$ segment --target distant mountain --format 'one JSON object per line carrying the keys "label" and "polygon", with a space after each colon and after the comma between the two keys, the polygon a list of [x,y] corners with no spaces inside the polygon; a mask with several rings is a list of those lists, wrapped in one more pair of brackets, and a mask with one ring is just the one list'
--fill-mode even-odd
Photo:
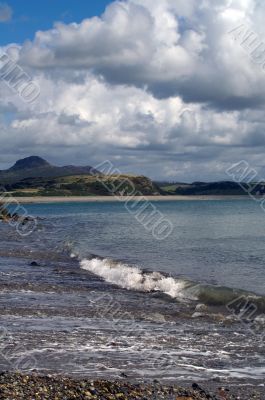
{"label": "distant mountain", "polygon": [[11,168],[0,172],[0,184],[8,191],[18,196],[80,196],[99,195],[110,196],[114,194],[119,195],[132,195],[137,192],[143,195],[157,195],[161,193],[159,187],[152,182],[151,180],[144,176],[124,175],[105,175],[90,166],[81,167],[69,165],[61,167],[52,165],[45,160],[37,156],[32,156],[17,161]]}
{"label": "distant mountain", "polygon": [[17,171],[26,170],[34,168],[49,167],[51,167],[51,164],[50,164],[45,160],[40,157],[36,156],[31,156],[26,158],[18,160],[8,171]]}
{"label": "distant mountain", "polygon": [[19,160],[10,168],[6,170],[0,170],[0,184],[13,184],[27,178],[34,178],[38,177],[45,178],[52,178],[68,176],[75,175],[92,175],[92,172],[98,172],[90,166],[75,166],[69,165],[60,167],[52,165],[48,162],[40,157],[36,156],[31,156],[26,158]]}
{"label": "distant mountain", "polygon": [[135,189],[135,191],[144,195],[183,195],[188,196],[201,195],[205,196],[218,195],[245,195],[249,192],[256,195],[265,195],[265,183],[243,183],[239,184],[231,181],[211,182],[195,182],[190,184],[178,182],[154,182],[145,176],[125,175],[104,175],[90,166],[77,166],[69,165],[60,167],[55,166],[38,156],[32,156],[19,160],[9,169],[0,171],[0,185],[4,186],[7,191],[11,192],[17,196],[33,195],[48,196],[69,196],[73,195],[78,196],[99,195],[110,196],[114,194],[121,195],[133,195],[132,190],[132,185]]}

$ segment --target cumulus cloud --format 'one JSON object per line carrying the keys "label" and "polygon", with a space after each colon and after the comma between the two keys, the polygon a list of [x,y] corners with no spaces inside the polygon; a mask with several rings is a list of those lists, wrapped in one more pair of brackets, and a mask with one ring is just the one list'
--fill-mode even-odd
{"label": "cumulus cloud", "polygon": [[79,24],[68,24],[58,23],[49,31],[37,31],[34,41],[25,43],[21,51],[21,62],[34,68],[53,69],[93,70],[95,74],[102,76],[111,84],[125,84],[149,89],[157,98],[166,98],[170,96],[182,96],[186,101],[208,103],[220,108],[243,108],[264,103],[265,97],[260,82],[265,83],[265,72],[253,65],[250,58],[228,33],[242,21],[252,26],[256,19],[260,22],[254,25],[260,35],[265,34],[264,26],[259,14],[265,10],[259,1],[219,0],[213,3],[205,1],[188,1],[188,6],[172,0],[162,0],[158,2],[152,2],[148,0],[129,0],[125,2],[114,2],[106,10],[101,18],[86,19]]}
{"label": "cumulus cloud", "polygon": [[63,163],[96,164],[108,158],[124,171],[147,174],[154,178],[163,178],[185,180],[220,179],[225,177],[225,170],[232,163],[245,159],[258,168],[262,168],[265,143],[265,117],[263,111],[265,96],[263,89],[265,82],[265,72],[259,63],[254,63],[247,48],[241,45],[231,32],[241,24],[258,33],[260,44],[265,36],[264,24],[265,6],[258,0],[217,0],[213,2],[206,0],[159,0],[128,0],[112,2],[101,17],[85,19],[80,23],[65,24],[57,22],[51,30],[37,32],[34,39],[5,50],[37,81],[41,89],[40,97],[31,105],[26,104],[2,82],[0,86],[1,91],[0,114],[8,116],[0,119],[0,127],[4,143],[2,152],[13,161],[20,155],[39,154]]}

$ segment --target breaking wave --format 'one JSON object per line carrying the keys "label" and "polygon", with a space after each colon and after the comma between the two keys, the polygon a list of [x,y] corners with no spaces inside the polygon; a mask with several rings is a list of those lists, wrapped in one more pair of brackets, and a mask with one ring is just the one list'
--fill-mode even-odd
{"label": "breaking wave", "polygon": [[158,272],[143,272],[139,267],[132,267],[123,263],[115,262],[108,259],[92,258],[91,260],[85,259],[80,262],[81,268],[89,271],[103,278],[107,282],[117,285],[125,289],[146,292],[150,292],[157,291],[168,295],[173,298],[185,298],[185,290],[190,284],[184,280],[180,280],[165,276]]}
{"label": "breaking wave", "polygon": [[226,306],[228,310],[231,302],[235,302],[235,307],[243,307],[252,304],[256,311],[265,311],[265,297],[256,295],[242,290],[225,287],[209,285],[197,284],[188,280],[175,278],[170,276],[166,276],[159,272],[154,272],[144,271],[140,268],[135,266],[131,266],[121,262],[117,262],[106,258],[94,257],[90,259],[84,259],[80,261],[81,268],[90,272],[102,278],[107,282],[128,290],[134,290],[144,292],[159,292],[167,295],[174,299],[182,301],[198,301],[210,306]]}

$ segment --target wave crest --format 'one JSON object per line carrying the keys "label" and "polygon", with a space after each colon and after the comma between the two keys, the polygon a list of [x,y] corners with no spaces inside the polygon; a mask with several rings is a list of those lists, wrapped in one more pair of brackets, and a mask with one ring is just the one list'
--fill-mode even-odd
{"label": "wave crest", "polygon": [[109,259],[95,256],[90,259],[83,259],[80,263],[81,268],[90,272],[102,278],[107,282],[128,290],[134,290],[144,292],[158,292],[169,296],[174,299],[182,301],[198,301],[208,306],[220,306],[225,307],[227,312],[231,311],[231,304],[236,304],[241,299],[242,305],[245,301],[246,306],[251,305],[254,310],[253,316],[258,315],[255,313],[265,312],[265,297],[256,295],[239,289],[195,283],[187,280],[166,276],[159,272],[146,272],[135,266],[131,266],[121,262],[116,262]]}
{"label": "wave crest", "polygon": [[187,281],[171,278],[173,277],[167,277],[158,272],[143,272],[139,267],[132,267],[122,263],[116,263],[108,259],[93,258],[90,260],[84,259],[80,262],[81,268],[89,271],[103,278],[107,282],[118,285],[120,287],[130,290],[136,290],[144,292],[150,292],[157,291],[168,295],[173,298],[185,298],[186,296],[185,289],[190,285]]}

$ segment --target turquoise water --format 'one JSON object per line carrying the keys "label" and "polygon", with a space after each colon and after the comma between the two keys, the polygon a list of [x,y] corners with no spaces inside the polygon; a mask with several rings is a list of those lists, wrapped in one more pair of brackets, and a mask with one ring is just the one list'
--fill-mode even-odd
{"label": "turquoise water", "polygon": [[60,238],[71,241],[73,248],[78,254],[80,258],[84,258],[90,254],[94,254],[123,262],[153,271],[160,271],[174,276],[186,278],[198,282],[247,290],[260,294],[265,294],[264,268],[265,262],[265,214],[256,202],[249,200],[230,200],[226,201],[181,201],[155,202],[155,206],[173,223],[173,232],[164,240],[158,242],[125,208],[123,203],[116,202],[110,203],[69,203],[37,205],[25,205],[30,214],[46,217],[53,221],[54,229],[54,240],[60,240],[56,237],[55,232],[59,232]]}

